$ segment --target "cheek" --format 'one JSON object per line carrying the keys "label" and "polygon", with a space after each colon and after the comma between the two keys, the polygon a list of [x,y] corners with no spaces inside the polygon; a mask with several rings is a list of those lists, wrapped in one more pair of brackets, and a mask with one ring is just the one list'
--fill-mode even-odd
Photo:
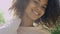
{"label": "cheek", "polygon": [[45,13],[45,11],[43,10],[40,11],[40,16],[38,17],[42,17]]}
{"label": "cheek", "polygon": [[31,11],[30,7],[28,7],[25,12],[26,12],[27,16],[28,15],[32,12]]}
{"label": "cheek", "polygon": [[47,5],[48,1],[49,0],[41,0],[40,5]]}
{"label": "cheek", "polygon": [[31,5],[28,5],[25,11],[28,15],[29,14],[32,12],[32,8],[35,7],[33,4],[29,4]]}
{"label": "cheek", "polygon": [[41,0],[41,3],[47,3],[49,1],[47,0]]}

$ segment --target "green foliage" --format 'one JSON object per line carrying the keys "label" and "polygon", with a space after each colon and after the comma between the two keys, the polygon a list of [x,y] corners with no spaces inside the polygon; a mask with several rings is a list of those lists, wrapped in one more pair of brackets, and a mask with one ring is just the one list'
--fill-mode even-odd
{"label": "green foliage", "polygon": [[56,22],[57,23],[54,29],[53,30],[49,30],[51,34],[60,34],[60,18],[58,18]]}
{"label": "green foliage", "polygon": [[0,24],[3,23],[5,23],[5,20],[3,16],[3,12],[4,11],[0,10]]}
{"label": "green foliage", "polygon": [[60,25],[58,26],[56,26],[55,29],[50,31],[51,33],[52,34],[60,34]]}

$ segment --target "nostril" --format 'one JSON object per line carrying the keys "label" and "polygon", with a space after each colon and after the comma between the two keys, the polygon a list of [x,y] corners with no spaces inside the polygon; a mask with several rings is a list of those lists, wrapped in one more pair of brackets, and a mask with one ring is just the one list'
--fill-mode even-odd
{"label": "nostril", "polygon": [[37,0],[39,1],[41,0]]}
{"label": "nostril", "polygon": [[40,15],[39,13],[38,15]]}

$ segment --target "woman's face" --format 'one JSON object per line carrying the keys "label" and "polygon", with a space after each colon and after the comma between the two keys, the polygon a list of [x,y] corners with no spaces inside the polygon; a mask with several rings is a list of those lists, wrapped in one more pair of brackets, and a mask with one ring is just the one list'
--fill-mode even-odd
{"label": "woman's face", "polygon": [[26,9],[26,13],[30,19],[35,20],[39,18],[44,15],[46,6],[48,1],[49,0],[31,0],[28,5]]}

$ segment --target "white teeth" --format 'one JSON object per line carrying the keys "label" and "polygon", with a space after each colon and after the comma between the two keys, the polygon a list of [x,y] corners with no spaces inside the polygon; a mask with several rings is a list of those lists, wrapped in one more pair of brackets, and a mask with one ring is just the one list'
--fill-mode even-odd
{"label": "white teeth", "polygon": [[35,11],[32,11],[37,15],[39,14]]}

